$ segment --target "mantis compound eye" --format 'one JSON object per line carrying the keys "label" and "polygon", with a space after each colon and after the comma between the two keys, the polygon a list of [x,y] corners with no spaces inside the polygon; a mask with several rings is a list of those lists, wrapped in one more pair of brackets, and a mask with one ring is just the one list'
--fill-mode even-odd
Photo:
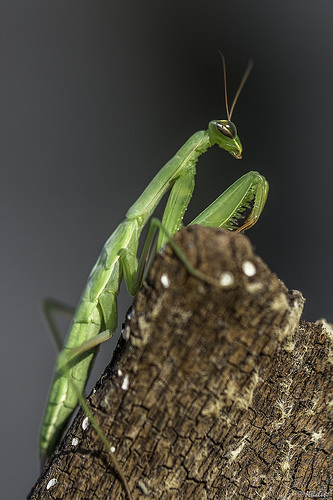
{"label": "mantis compound eye", "polygon": [[216,122],[216,126],[220,133],[231,139],[235,139],[237,136],[237,131],[236,127],[234,123],[228,120],[224,120],[222,121],[218,121]]}

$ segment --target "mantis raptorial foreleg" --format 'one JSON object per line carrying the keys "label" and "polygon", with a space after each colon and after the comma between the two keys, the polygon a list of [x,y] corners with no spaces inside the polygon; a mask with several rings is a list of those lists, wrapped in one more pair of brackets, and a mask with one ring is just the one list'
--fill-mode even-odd
{"label": "mantis raptorial foreleg", "polygon": [[[164,195],[171,189],[163,217],[162,226],[157,243],[158,251],[180,227],[194,188],[197,160],[207,149],[216,144],[236,158],[241,158],[242,148],[235,125],[230,121],[235,99],[230,113],[227,106],[227,120],[214,120],[209,123],[207,130],[197,132],[182,146],[176,154],[157,174],[138,199],[127,212],[125,220],[120,224],[104,245],[101,254],[91,272],[77,308],[63,350],[59,356],[41,431],[40,444],[41,456],[46,457],[52,453],[71,415],[78,403],[78,395],[83,392],[96,352],[95,346],[112,335],[117,325],[117,294],[123,277],[130,293],[135,295],[140,284],[146,257],[138,264],[137,254],[139,239],[142,230],[151,217],[156,207]],[[247,229],[253,225],[261,214],[268,194],[268,183],[258,172],[249,172],[237,181],[195,219],[192,223],[213,227],[219,227],[240,231]],[[247,70],[235,98],[237,98],[249,72]],[[82,352],[82,343],[84,349],[95,347],[92,351],[81,355],[76,352]],[[105,334],[99,334],[105,330]]]}

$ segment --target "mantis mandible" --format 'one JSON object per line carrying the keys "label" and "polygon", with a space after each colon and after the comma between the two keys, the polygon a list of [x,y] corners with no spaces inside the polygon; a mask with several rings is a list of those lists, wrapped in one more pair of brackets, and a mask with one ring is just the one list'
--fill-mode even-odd
{"label": "mantis mandible", "polygon": [[[229,153],[237,159],[241,158],[242,146],[235,126],[231,119],[235,104],[251,69],[250,64],[243,77],[229,112],[227,96],[225,60],[222,54],[227,119],[210,121],[207,130],[196,132],[163,167],[152,180],[138,199],[128,210],[124,221],[119,225],[106,242],[99,257],[89,276],[73,318],[65,344],[58,358],[40,435],[40,453],[44,459],[50,456],[55,448],[68,421],[78,404],[78,391],[83,392],[99,344],[112,336],[117,326],[117,295],[123,276],[130,295],[135,295],[141,284],[143,266],[138,263],[137,253],[140,234],[152,215],[161,198],[171,189],[162,220],[163,231],[160,231],[157,242],[157,252],[181,226],[183,217],[191,198],[195,183],[196,165],[199,157],[215,144]],[[243,231],[254,225],[262,212],[268,193],[268,184],[264,177],[257,172],[252,171],[244,175],[233,184],[199,215],[190,223],[239,231]],[[78,354],[76,349],[84,344],[84,355]],[[250,212],[244,221],[244,211]]]}

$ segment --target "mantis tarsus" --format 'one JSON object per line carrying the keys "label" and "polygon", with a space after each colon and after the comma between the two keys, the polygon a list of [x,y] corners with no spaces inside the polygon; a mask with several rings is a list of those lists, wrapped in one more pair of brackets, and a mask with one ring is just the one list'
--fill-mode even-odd
{"label": "mantis tarsus", "polygon": [[[162,197],[171,189],[162,220],[163,231],[160,231],[157,243],[157,252],[168,240],[168,235],[173,235],[180,227],[194,189],[196,166],[199,156],[216,144],[237,159],[241,159],[242,147],[237,134],[237,130],[231,118],[236,101],[250,71],[250,65],[245,73],[229,112],[227,97],[225,61],[222,55],[224,75],[227,120],[214,120],[209,123],[207,130],[200,131],[191,136],[175,155],[156,175],[138,199],[129,209],[124,220],[115,230],[105,244],[99,257],[90,274],[74,316],[65,344],[58,358],[40,435],[40,452],[43,458],[50,456],[56,446],[71,415],[78,404],[78,394],[83,392],[99,343],[111,337],[117,327],[117,308],[116,299],[123,275],[129,293],[135,296],[141,283],[146,254],[138,264],[137,253],[139,238],[142,230],[149,220]],[[257,172],[249,172],[241,177],[190,223],[241,231],[248,229],[256,222],[262,211],[268,194],[268,182]],[[250,213],[244,218],[245,211]],[[79,349],[83,343],[84,349]]]}

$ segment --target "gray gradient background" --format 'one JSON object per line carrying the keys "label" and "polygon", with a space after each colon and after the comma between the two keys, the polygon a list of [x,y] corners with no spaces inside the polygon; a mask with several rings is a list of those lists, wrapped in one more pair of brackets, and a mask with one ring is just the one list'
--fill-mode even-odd
{"label": "gray gradient background", "polygon": [[[0,135],[1,299],[1,498],[22,499],[28,492],[38,474],[38,431],[55,358],[54,351],[39,311],[41,298],[53,296],[71,304],[77,303],[82,287],[103,243],[153,176],[193,132],[206,127],[208,120],[225,117],[222,89],[222,72],[217,50],[222,48],[227,58],[230,95],[235,91],[250,55],[255,61],[255,67],[233,115],[244,147],[244,159],[239,163],[219,149],[209,151],[198,165],[197,186],[188,214],[189,221],[237,177],[255,168],[267,177],[271,188],[268,202],[260,223],[248,234],[259,253],[289,287],[302,290],[307,299],[304,317],[311,321],[323,317],[333,321],[331,286],[333,275],[332,242],[332,77],[332,3],[327,1],[182,1],[173,2],[141,1],[113,2],[81,1],[6,1],[0,6],[1,131]],[[112,345],[105,345],[91,380],[96,380],[110,357]],[[120,322],[132,299],[121,293]]]}

